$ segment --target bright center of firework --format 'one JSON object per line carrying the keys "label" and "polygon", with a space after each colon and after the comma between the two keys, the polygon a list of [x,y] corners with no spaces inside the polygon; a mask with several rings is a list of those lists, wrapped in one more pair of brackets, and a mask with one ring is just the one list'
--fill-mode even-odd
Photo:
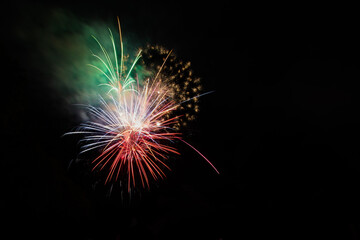
{"label": "bright center of firework", "polygon": [[142,128],[146,125],[141,122],[135,122],[134,126],[133,127],[135,131],[141,131],[142,129]]}

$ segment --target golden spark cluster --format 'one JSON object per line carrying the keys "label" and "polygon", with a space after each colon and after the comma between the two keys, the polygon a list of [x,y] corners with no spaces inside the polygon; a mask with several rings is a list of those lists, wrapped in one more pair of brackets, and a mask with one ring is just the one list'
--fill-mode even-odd
{"label": "golden spark cluster", "polygon": [[[201,94],[202,87],[200,83],[200,78],[194,76],[191,66],[191,62],[179,60],[175,53],[159,45],[147,45],[142,51],[142,59],[141,63],[145,68],[159,71],[162,66],[162,68],[158,77],[161,82],[167,87],[169,96],[170,97],[180,104],[179,109],[183,116],[175,125],[174,128],[178,130],[182,127],[187,126],[188,122],[194,120],[196,115],[199,111],[198,97],[195,97]],[[166,57],[168,59],[163,66],[163,64]]]}

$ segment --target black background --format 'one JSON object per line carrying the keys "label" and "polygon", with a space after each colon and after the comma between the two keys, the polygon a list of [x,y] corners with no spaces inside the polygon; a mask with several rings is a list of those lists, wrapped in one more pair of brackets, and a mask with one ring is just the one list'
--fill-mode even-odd
{"label": "black background", "polygon": [[[14,2],[2,8],[2,99],[2,147],[1,168],[2,186],[2,212],[13,239],[25,237],[43,237],[47,239],[266,239],[272,238],[359,239],[360,194],[359,123],[359,60],[358,15],[352,6],[302,4],[284,5],[261,5],[231,4],[223,1],[207,3],[182,2],[166,4],[98,1],[73,3],[30,3]],[[47,76],[30,67],[29,56],[36,55],[26,43],[11,35],[13,28],[21,28],[24,19],[41,14],[48,9],[65,9],[81,19],[106,20],[120,16],[124,28],[148,36],[154,41],[173,49],[183,58],[191,61],[194,72],[201,77],[204,89],[216,91],[201,100],[201,110],[189,140],[219,169],[219,176],[202,159],[185,147],[180,147],[183,156],[173,164],[173,169],[166,180],[128,201],[123,201],[117,193],[110,196],[93,189],[85,172],[68,165],[76,153],[76,142],[59,137],[74,126],[75,121],[62,111],[56,98],[46,87]],[[38,62],[45,67],[47,62]]]}

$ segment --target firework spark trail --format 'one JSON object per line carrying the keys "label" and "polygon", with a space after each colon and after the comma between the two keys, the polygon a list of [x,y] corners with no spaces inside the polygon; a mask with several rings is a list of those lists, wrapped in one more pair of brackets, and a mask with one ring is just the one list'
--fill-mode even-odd
{"label": "firework spark trail", "polygon": [[67,134],[83,134],[81,153],[100,149],[100,154],[92,161],[93,169],[108,170],[105,183],[116,181],[121,177],[127,181],[128,191],[136,184],[136,178],[139,177],[143,187],[150,187],[149,176],[155,180],[165,177],[164,168],[170,169],[165,162],[170,154],[180,154],[176,148],[170,145],[176,140],[180,140],[190,147],[206,160],[217,173],[218,171],[209,160],[194,147],[181,138],[181,133],[175,132],[173,127],[181,116],[174,114],[169,117],[171,113],[176,112],[180,105],[190,99],[178,103],[169,96],[170,89],[157,78],[171,53],[170,51],[153,79],[145,81],[142,85],[130,75],[140,57],[141,51],[139,52],[127,73],[125,73],[123,49],[120,23],[118,18],[121,51],[120,68],[117,58],[114,38],[110,30],[109,31],[114,53],[115,64],[113,64],[109,54],[97,39],[93,37],[100,47],[105,59],[93,53],[93,56],[101,62],[106,71],[101,70],[98,66],[90,65],[99,71],[110,81],[106,85],[110,87],[108,94],[109,101],[100,96],[100,107],[88,106],[88,111],[92,119],[80,125],[76,131],[71,132]]}

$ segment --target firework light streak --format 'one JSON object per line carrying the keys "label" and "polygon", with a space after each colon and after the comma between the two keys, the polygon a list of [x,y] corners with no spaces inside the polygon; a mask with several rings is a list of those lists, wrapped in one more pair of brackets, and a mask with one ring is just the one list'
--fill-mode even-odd
{"label": "firework light streak", "polygon": [[120,65],[118,61],[116,46],[112,33],[109,29],[114,55],[114,64],[108,52],[93,35],[93,39],[98,43],[104,58],[92,53],[101,63],[106,70],[102,70],[99,66],[90,65],[102,73],[108,81],[106,85],[110,89],[106,98],[100,97],[100,107],[87,106],[91,120],[82,124],[74,131],[66,134],[81,134],[85,136],[80,140],[82,144],[80,153],[96,150],[100,150],[99,154],[92,162],[92,169],[107,170],[106,183],[123,179],[127,182],[128,190],[136,186],[136,179],[140,178],[141,186],[150,187],[150,177],[155,180],[165,177],[164,168],[170,169],[165,162],[170,154],[180,154],[173,145],[174,141],[179,140],[183,142],[194,150],[208,162],[215,171],[219,173],[209,160],[194,147],[181,138],[181,133],[175,132],[174,126],[181,116],[173,114],[182,104],[190,99],[179,103],[169,97],[169,89],[158,77],[171,51],[170,51],[154,78],[148,79],[140,85],[138,80],[131,77],[132,70],[141,56],[140,50],[127,73],[125,74],[123,47],[119,18],[118,20],[120,40]]}

